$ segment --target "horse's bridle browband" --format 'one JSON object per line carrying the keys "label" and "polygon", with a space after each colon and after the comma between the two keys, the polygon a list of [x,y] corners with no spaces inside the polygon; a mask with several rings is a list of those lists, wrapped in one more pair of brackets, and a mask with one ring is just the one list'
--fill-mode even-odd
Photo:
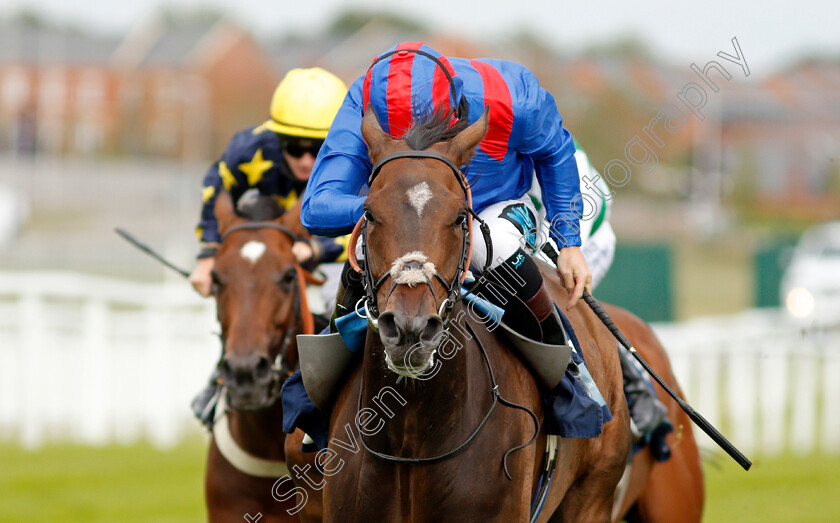
{"label": "horse's bridle browband", "polygon": [[[486,245],[487,256],[482,271],[482,276],[487,273],[492,259],[492,244],[489,227],[478,215],[473,208],[470,188],[463,173],[452,160],[435,151],[406,150],[392,153],[385,156],[374,165],[368,181],[369,188],[384,165],[391,161],[402,158],[423,159],[432,159],[443,162],[449,167],[464,192],[468,205],[467,210],[470,216],[461,223],[463,235],[458,267],[450,283],[436,270],[434,275],[447,291],[447,298],[442,302],[438,314],[447,322],[449,313],[461,297],[460,288],[469,266],[471,255],[472,219],[479,221],[482,235]],[[377,317],[379,313],[376,302],[376,294],[383,283],[391,276],[389,270],[377,279],[369,269],[369,257],[367,237],[368,218],[366,214],[359,220],[363,254],[366,261],[364,269],[356,268],[361,273],[366,293],[366,306],[369,313]],[[395,281],[389,294],[395,289],[397,284]],[[350,250],[356,245],[351,241]],[[368,318],[374,322],[376,318]],[[427,282],[430,288],[432,282]]]}
{"label": "horse's bridle browband", "polygon": [[277,230],[283,233],[293,241],[299,241],[300,237],[284,226],[275,223],[267,222],[251,222],[234,226],[225,232],[221,239],[222,243],[231,233],[242,230],[266,229],[267,228]]}

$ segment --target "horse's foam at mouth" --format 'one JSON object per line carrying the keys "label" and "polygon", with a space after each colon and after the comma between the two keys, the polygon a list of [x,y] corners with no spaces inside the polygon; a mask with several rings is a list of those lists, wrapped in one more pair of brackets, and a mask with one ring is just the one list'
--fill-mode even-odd
{"label": "horse's foam at mouth", "polygon": [[436,350],[432,351],[432,352],[424,365],[420,368],[416,368],[410,365],[404,367],[396,365],[391,358],[387,350],[385,352],[385,362],[389,370],[399,375],[410,378],[415,379],[423,377],[430,369],[434,367]]}
{"label": "horse's foam at mouth", "polygon": [[435,264],[427,261],[426,255],[420,251],[413,251],[402,256],[394,261],[390,270],[390,274],[396,284],[404,284],[410,287],[430,281],[436,272]]}

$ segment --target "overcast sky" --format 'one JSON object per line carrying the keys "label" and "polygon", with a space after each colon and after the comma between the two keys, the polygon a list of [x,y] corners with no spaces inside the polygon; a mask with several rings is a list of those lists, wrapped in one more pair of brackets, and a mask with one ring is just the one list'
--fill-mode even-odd
{"label": "overcast sky", "polygon": [[705,62],[714,58],[718,51],[734,52],[730,40],[736,35],[752,73],[760,76],[786,64],[795,56],[805,53],[840,54],[840,2],[836,0],[804,0],[780,2],[753,0],[670,0],[601,1],[517,0],[504,2],[489,0],[310,0],[300,1],[278,0],[119,0],[112,2],[96,0],[2,0],[0,14],[6,14],[23,7],[39,11],[54,19],[116,32],[125,30],[162,5],[184,8],[204,6],[220,7],[260,36],[290,29],[300,32],[321,30],[334,13],[351,6],[358,8],[385,8],[442,29],[466,32],[469,36],[490,38],[526,28],[558,47],[574,51],[596,41],[604,41],[632,33],[642,37],[660,54],[677,63]]}

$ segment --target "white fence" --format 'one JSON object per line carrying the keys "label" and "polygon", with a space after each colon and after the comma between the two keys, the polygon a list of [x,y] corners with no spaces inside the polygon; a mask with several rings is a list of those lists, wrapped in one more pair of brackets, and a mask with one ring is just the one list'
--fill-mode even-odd
{"label": "white fence", "polygon": [[189,400],[206,382],[221,348],[212,332],[217,331],[213,303],[192,293],[183,281],[178,285],[155,285],[131,283],[69,273],[0,273],[0,438],[17,440],[27,447],[35,447],[48,440],[69,439],[97,445],[113,441],[128,443],[144,436],[160,447],[174,444],[188,431],[200,431],[189,410]]}
{"label": "white fence", "polygon": [[[731,316],[701,319],[688,322],[656,325],[655,329],[669,354],[674,372],[691,405],[716,426],[741,450],[748,454],[774,455],[786,450],[802,454],[817,450],[832,454],[840,452],[840,327],[805,331],[792,325],[782,310],[754,310]],[[700,445],[717,448],[701,431],[695,430],[700,436]]]}
{"label": "white fence", "polygon": [[[200,299],[183,283],[168,285],[139,284],[68,273],[0,273],[0,438],[16,440],[30,448],[55,439],[101,444],[116,441],[124,444],[144,437],[163,447],[200,430],[189,409],[190,398],[204,386],[220,350],[212,301]],[[840,329],[804,333],[788,324],[780,311],[751,311],[741,315],[654,326],[671,356],[673,368],[691,404],[748,455],[777,453],[786,450],[840,452]]]}

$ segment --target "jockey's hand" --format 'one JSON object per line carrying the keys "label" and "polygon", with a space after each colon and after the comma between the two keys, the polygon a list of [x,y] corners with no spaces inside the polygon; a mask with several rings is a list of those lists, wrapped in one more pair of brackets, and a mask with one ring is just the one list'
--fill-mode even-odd
{"label": "jockey's hand", "polygon": [[561,277],[563,284],[570,295],[570,300],[566,307],[566,311],[574,307],[582,296],[584,289],[591,292],[592,288],[592,274],[584,257],[579,247],[575,246],[560,249],[557,264],[557,270]]}
{"label": "jockey's hand", "polygon": [[212,282],[211,273],[214,266],[215,260],[213,257],[208,257],[199,259],[196,267],[189,276],[189,281],[193,287],[202,297],[210,297]]}
{"label": "jockey's hand", "polygon": [[311,259],[314,253],[312,247],[307,242],[298,241],[293,244],[292,248],[292,252],[296,258],[298,263],[303,263]]}

